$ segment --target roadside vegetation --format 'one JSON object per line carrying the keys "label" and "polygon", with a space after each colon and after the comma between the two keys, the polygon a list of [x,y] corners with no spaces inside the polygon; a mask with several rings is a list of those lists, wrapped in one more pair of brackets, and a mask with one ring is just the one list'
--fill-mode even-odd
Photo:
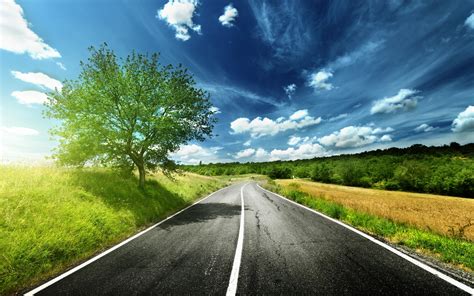
{"label": "roadside vegetation", "polygon": [[[277,183],[271,181],[266,185],[267,189],[278,193],[294,201],[316,210],[331,217],[345,222],[363,231],[399,245],[408,247],[411,249],[425,254],[434,256],[444,262],[449,263],[468,271],[472,272],[474,269],[474,243],[458,231],[443,234],[430,230],[428,225],[431,221],[425,221],[425,227],[410,223],[384,215],[372,213],[367,209],[362,206],[347,205],[347,201],[351,199],[351,195],[345,198],[346,204],[340,199],[328,197],[327,195],[321,195],[318,191],[309,189],[308,185],[304,186],[298,182],[284,180]],[[465,208],[465,214],[472,217],[472,212],[469,213],[469,208]],[[370,203],[377,202],[374,197],[369,197]],[[426,209],[421,209],[420,213],[426,217],[430,214],[422,212]],[[407,203],[405,208],[409,209],[413,204]],[[386,199],[380,198],[381,203],[386,203]],[[449,209],[445,209],[445,214],[449,213]],[[375,204],[370,207],[379,207]],[[391,210],[386,207],[387,213]],[[430,220],[432,221],[437,218],[434,217]],[[426,202],[430,199],[427,197]]]}
{"label": "roadside vegetation", "polygon": [[307,160],[279,161],[260,163],[239,163],[209,164],[194,166],[181,166],[185,170],[208,176],[224,175],[233,175],[253,173],[266,175],[273,179],[306,178],[319,182],[378,189],[427,193],[474,198],[474,144],[460,145],[456,143],[439,147],[429,147],[417,144],[407,148],[394,148],[373,151],[356,154],[317,158]]}
{"label": "roadside vegetation", "polygon": [[176,180],[172,180],[159,173],[153,175],[146,181],[144,189],[137,187],[137,177],[131,174],[119,174],[114,170],[94,168],[86,169],[72,169],[49,167],[0,166],[0,294],[11,293],[45,279],[105,249],[144,228],[158,221],[225,185],[227,181],[192,174],[176,175]]}

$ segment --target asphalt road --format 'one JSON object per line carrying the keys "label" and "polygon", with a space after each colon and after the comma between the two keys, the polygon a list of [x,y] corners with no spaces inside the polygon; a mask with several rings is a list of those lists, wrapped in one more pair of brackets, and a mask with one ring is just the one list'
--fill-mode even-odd
{"label": "asphalt road", "polygon": [[[336,223],[263,190],[252,182],[233,185],[224,189],[166,221],[88,265],[52,284],[43,286],[35,295],[89,295],[212,294],[223,295],[227,292],[241,294],[306,294],[329,295],[466,295],[466,292],[352,231]],[[242,213],[242,200],[246,210]],[[244,228],[240,227],[242,215]]]}

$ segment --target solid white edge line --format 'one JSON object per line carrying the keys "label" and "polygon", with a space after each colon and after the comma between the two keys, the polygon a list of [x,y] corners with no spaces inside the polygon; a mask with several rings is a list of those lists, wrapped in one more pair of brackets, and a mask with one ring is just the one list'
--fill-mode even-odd
{"label": "solid white edge line", "polygon": [[29,296],[34,295],[44,289],[61,280],[95,261],[117,249],[140,236],[146,233],[157,226],[199,203],[209,198],[215,194],[223,190],[228,188],[235,184],[233,184],[218,190],[199,200],[187,207],[166,218],[144,230],[133,236],[112,247],[81,264],[70,270],[54,278],[40,286],[24,294],[25,296]]}
{"label": "solid white edge line", "polygon": [[231,274],[228,287],[227,289],[226,296],[233,296],[236,294],[240,267],[243,247],[244,233],[245,210],[244,205],[244,195],[243,191],[245,187],[248,183],[242,186],[241,191],[241,211],[240,224],[238,238],[235,255]]}
{"label": "solid white edge line", "polygon": [[259,188],[274,195],[303,208],[332,221],[356,233],[399,256],[417,266],[440,278],[449,283],[470,294],[474,296],[474,289],[460,282],[455,279],[450,277],[439,271],[421,262],[378,240],[373,237],[342,222],[298,203],[266,189],[257,184]]}

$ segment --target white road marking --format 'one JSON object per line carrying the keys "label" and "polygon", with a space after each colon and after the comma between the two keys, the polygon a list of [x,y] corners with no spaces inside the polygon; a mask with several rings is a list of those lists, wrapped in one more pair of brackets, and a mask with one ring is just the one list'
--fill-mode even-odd
{"label": "white road marking", "polygon": [[236,250],[234,259],[233,266],[229,282],[229,285],[227,289],[226,296],[233,296],[236,294],[240,267],[243,247],[244,233],[245,207],[244,209],[244,196],[243,191],[247,183],[241,187],[241,210],[240,225],[238,238]]}
{"label": "white road marking", "polygon": [[453,285],[466,292],[470,294],[470,295],[474,295],[474,289],[439,271],[417,260],[382,242],[340,221],[325,215],[312,209],[286,198],[278,194],[261,187],[258,183],[257,185],[259,188],[283,199],[298,206],[310,211],[344,227],[358,234],[380,246],[390,251],[415,265]]}
{"label": "white road marking", "polygon": [[209,198],[215,194],[233,185],[231,185],[220,189],[212,193],[206,197],[201,199],[189,206],[172,215],[157,223],[153,225],[139,233],[133,236],[105,251],[83,263],[68,271],[47,282],[40,286],[24,294],[25,296],[29,296],[33,295],[61,280],[79,270],[108,254],[131,241],[142,235],[164,222],[170,219],[186,210],[203,201]]}

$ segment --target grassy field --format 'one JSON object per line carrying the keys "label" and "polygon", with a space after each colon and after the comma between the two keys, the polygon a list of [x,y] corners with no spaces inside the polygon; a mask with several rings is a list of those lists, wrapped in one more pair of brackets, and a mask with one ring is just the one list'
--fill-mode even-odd
{"label": "grassy field", "polygon": [[150,176],[144,191],[138,190],[136,176],[122,176],[112,171],[104,169],[64,169],[52,168],[0,166],[0,294],[10,293],[40,281],[94,254],[135,233],[146,226],[152,224],[191,203],[196,199],[224,186],[228,182],[224,180],[191,174],[179,176],[173,181],[161,175]]}
{"label": "grassy field", "polygon": [[299,190],[315,196],[321,196],[328,200],[336,202],[349,208],[410,225],[426,230],[430,230],[441,234],[460,237],[469,240],[474,241],[474,199],[469,199],[436,195],[378,190],[319,183],[303,180],[278,180],[277,183],[287,187],[290,183],[298,184]]}
{"label": "grassy field", "polygon": [[[419,224],[411,224],[406,221],[398,220],[389,216],[392,206],[395,215],[404,205],[406,213],[397,217],[408,217],[411,211],[418,212],[419,216],[430,217],[430,213],[423,213],[432,207],[447,216],[450,209],[444,209],[435,203],[431,204],[431,196],[393,192],[400,194],[400,198],[406,198],[402,202],[390,201],[390,199],[396,199],[398,195],[383,195],[388,193],[381,191],[374,194],[374,190],[358,191],[364,189],[339,186],[332,188],[333,194],[327,188],[321,189],[321,187],[329,185],[305,181],[291,180],[279,180],[275,183],[266,185],[268,189],[279,193],[297,202],[326,214],[331,217],[341,220],[366,232],[385,239],[391,242],[408,247],[418,252],[430,255],[440,260],[454,265],[470,272],[474,271],[474,242],[460,237],[459,232],[441,234],[431,230],[434,226],[429,225],[429,221],[436,221],[436,216],[425,220],[421,218],[417,220]],[[472,218],[472,213],[467,205],[463,213]],[[445,221],[454,221],[446,216]],[[416,198],[422,198],[423,202],[418,202]],[[457,209],[462,212],[463,205]],[[464,199],[458,199],[462,205]],[[445,205],[452,205],[447,200]]]}

